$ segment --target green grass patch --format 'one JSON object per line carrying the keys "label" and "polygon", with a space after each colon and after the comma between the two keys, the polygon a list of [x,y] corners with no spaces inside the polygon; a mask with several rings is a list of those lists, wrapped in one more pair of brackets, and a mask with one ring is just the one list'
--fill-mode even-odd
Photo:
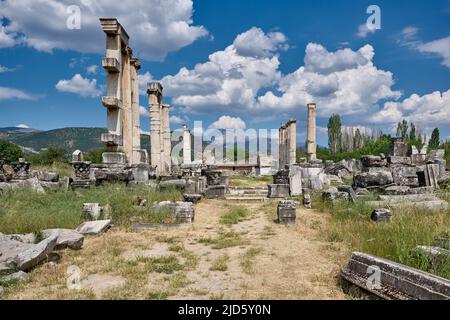
{"label": "green grass patch", "polygon": [[198,242],[206,245],[210,245],[213,249],[223,249],[225,248],[239,246],[247,244],[248,242],[242,238],[242,236],[238,233],[231,231],[230,232],[220,233],[218,237],[214,238],[208,237],[199,239]]}
{"label": "green grass patch", "polygon": [[109,204],[112,208],[111,217],[115,225],[131,226],[130,220],[149,223],[173,223],[173,218],[170,214],[153,210],[151,205],[144,209],[134,207],[134,198],[146,199],[150,205],[155,201],[162,201],[167,200],[176,201],[181,199],[181,194],[175,190],[159,191],[144,187],[127,187],[122,184],[107,184],[103,186],[86,189],[52,192],[42,194],[31,192],[27,190],[19,190],[0,194],[0,232],[8,234],[15,233],[27,233],[50,228],[66,228],[73,229],[81,223],[81,213],[83,203],[96,202],[102,205]]}
{"label": "green grass patch", "polygon": [[170,295],[171,297],[172,293],[168,291],[155,291],[153,292],[149,292],[147,295],[147,300],[166,300]]}
{"label": "green grass patch", "polygon": [[388,259],[426,271],[450,279],[450,260],[438,266],[434,265],[422,256],[417,255],[413,249],[418,245],[432,245],[434,239],[450,227],[450,212],[428,212],[414,207],[392,210],[393,215],[391,223],[377,223],[370,220],[372,209],[363,201],[358,201],[354,204],[346,202],[333,205],[324,202],[318,197],[314,197],[315,207],[332,214],[332,220],[327,232],[327,239],[332,242],[344,242],[353,251],[359,251]]}
{"label": "green grass patch", "polygon": [[232,206],[226,213],[221,216],[220,221],[221,224],[230,225],[236,224],[242,221],[246,218],[248,217],[248,210],[246,207],[240,206]]}
{"label": "green grass patch", "polygon": [[226,271],[228,268],[229,255],[225,254],[218,257],[213,261],[209,270],[212,271]]}
{"label": "green grass patch", "polygon": [[257,186],[267,186],[267,185],[272,183],[274,177],[270,176],[257,176],[253,177],[239,176],[230,176],[230,186],[238,187],[241,186],[252,186],[250,187]]}
{"label": "green grass patch", "polygon": [[248,249],[242,254],[240,264],[243,271],[244,272],[248,274],[253,274],[254,272],[254,265],[256,256],[260,254],[263,250],[261,248],[257,248],[253,247]]}

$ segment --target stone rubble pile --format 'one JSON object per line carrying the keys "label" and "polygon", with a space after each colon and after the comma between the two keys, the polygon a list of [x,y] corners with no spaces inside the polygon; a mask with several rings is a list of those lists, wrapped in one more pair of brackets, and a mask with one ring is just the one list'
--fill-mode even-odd
{"label": "stone rubble pile", "polygon": [[30,163],[25,161],[24,159],[20,159],[16,162],[11,163],[9,171],[6,167],[6,162],[2,159],[0,159],[0,192],[17,190],[22,189],[28,189],[39,193],[43,193],[51,191],[63,190],[67,190],[69,185],[69,178],[67,177],[61,180],[57,173],[42,171],[33,171]]}

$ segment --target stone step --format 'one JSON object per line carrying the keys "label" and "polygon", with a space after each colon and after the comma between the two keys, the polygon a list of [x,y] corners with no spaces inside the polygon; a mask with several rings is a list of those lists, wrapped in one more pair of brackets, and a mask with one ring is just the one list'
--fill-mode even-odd
{"label": "stone step", "polygon": [[230,190],[229,193],[231,195],[241,196],[242,195],[260,195],[264,196],[268,194],[268,190],[262,190],[258,191],[252,190],[248,190],[236,191]]}
{"label": "stone step", "polygon": [[255,201],[264,202],[270,200],[266,197],[258,196],[226,196],[225,198],[226,200],[235,201]]}
{"label": "stone step", "polygon": [[268,187],[266,186],[232,186],[228,188],[231,190],[268,190]]}

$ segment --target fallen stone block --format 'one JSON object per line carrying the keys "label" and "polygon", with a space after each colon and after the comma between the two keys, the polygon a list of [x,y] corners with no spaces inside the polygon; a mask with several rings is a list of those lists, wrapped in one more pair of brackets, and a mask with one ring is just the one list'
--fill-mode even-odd
{"label": "fallen stone block", "polygon": [[225,185],[209,185],[206,190],[205,195],[206,198],[209,199],[224,198],[226,194],[227,189]]}
{"label": "fallen stone block", "polygon": [[385,167],[387,164],[386,158],[384,157],[371,155],[367,155],[362,157],[361,156],[361,161],[364,167]]}
{"label": "fallen stone block", "polygon": [[408,186],[391,186],[386,188],[384,193],[387,195],[404,195],[411,194],[411,188]]}
{"label": "fallen stone block", "polygon": [[94,221],[88,221],[83,223],[79,226],[76,229],[76,231],[84,235],[97,235],[101,233],[105,232],[112,227],[111,220],[98,220]]}
{"label": "fallen stone block", "polygon": [[432,266],[437,267],[441,266],[443,263],[447,261],[448,257],[450,257],[450,252],[449,250],[438,247],[430,246],[416,246],[414,250],[414,252],[415,252],[426,257],[431,262]]}
{"label": "fallen stone block", "polygon": [[167,211],[172,214],[178,223],[190,223],[194,221],[195,215],[195,209],[192,202],[183,202],[179,201],[177,202],[165,201],[153,204],[156,210],[163,210]]}
{"label": "fallen stone block", "polygon": [[48,172],[39,172],[37,175],[37,177],[39,181],[48,182],[58,182],[59,180],[59,175],[58,173]]}
{"label": "fallen stone block", "polygon": [[13,273],[0,277],[0,283],[5,284],[20,282],[24,282],[29,280],[29,276],[26,272],[20,271]]}
{"label": "fallen stone block", "polygon": [[295,201],[289,200],[282,200],[284,201],[280,201],[277,207],[277,211],[278,221],[279,224],[295,224],[296,220],[296,205]]}
{"label": "fallen stone block", "polygon": [[93,220],[108,219],[110,215],[111,211],[111,207],[109,205],[101,206],[97,203],[84,203],[81,215],[81,218],[87,220]]}
{"label": "fallen stone block", "polygon": [[159,187],[162,189],[168,189],[172,188],[183,191],[184,189],[185,191],[186,184],[186,180],[182,179],[178,179],[174,180],[170,180],[162,181],[159,183]]}
{"label": "fallen stone block", "polygon": [[371,220],[377,222],[388,222],[391,220],[392,214],[390,210],[385,208],[374,209],[371,215]]}
{"label": "fallen stone block", "polygon": [[47,258],[48,254],[49,254],[54,250],[57,240],[58,236],[55,232],[48,237],[39,243],[32,246],[28,249],[19,253],[14,259],[15,264],[20,270],[25,271],[29,270]]}
{"label": "fallen stone block", "polygon": [[393,168],[392,169],[392,173],[395,185],[396,184],[402,186],[419,187],[419,178],[418,176],[416,167],[404,166],[397,166]]}
{"label": "fallen stone block", "polygon": [[450,281],[446,279],[385,259],[359,252],[353,252],[346,266],[341,274],[345,287],[349,284],[355,285],[363,290],[383,299],[392,300],[450,300]]}
{"label": "fallen stone block", "polygon": [[354,175],[353,182],[353,186],[355,189],[359,187],[360,188],[365,188],[373,186],[385,186],[393,183],[394,182],[392,174],[390,171],[376,171],[372,172],[365,172],[359,173]]}
{"label": "fallen stone block", "polygon": [[388,202],[389,203],[393,203],[412,202],[418,202],[429,201],[438,200],[438,198],[433,194],[418,194],[416,195],[380,195],[378,198],[379,200]]}
{"label": "fallen stone block", "polygon": [[348,193],[349,197],[349,201],[350,200],[354,203],[355,203],[357,199],[356,194],[352,187],[348,185],[340,185],[336,187],[339,192],[344,192]]}
{"label": "fallen stone block", "polygon": [[367,201],[366,204],[372,208],[385,207],[387,206],[391,208],[398,209],[412,209],[416,210],[435,211],[448,211],[450,207],[447,201],[441,200],[431,200],[433,201],[411,202],[412,201],[406,202],[399,202],[377,201]]}
{"label": "fallen stone block", "polygon": [[184,201],[187,202],[197,203],[202,199],[202,195],[200,194],[183,194]]}
{"label": "fallen stone block", "polygon": [[336,187],[332,187],[330,188],[329,188],[322,193],[322,198],[326,201],[330,201],[334,203],[342,201],[347,202],[348,202],[350,197],[348,193],[346,192],[339,191]]}
{"label": "fallen stone block", "polygon": [[80,233],[74,230],[68,229],[48,229],[41,231],[45,237],[48,237],[55,233],[58,235],[57,241],[54,250],[60,250],[68,248],[75,250],[81,249],[83,245],[84,240],[84,236]]}

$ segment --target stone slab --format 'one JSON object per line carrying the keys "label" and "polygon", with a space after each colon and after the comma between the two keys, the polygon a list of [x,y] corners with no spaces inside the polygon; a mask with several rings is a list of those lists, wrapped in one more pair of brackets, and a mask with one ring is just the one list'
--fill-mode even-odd
{"label": "stone slab", "polygon": [[[342,279],[346,282],[357,286],[365,291],[384,299],[391,300],[450,300],[450,281],[446,279],[385,259],[367,254],[358,252],[353,252],[346,266],[341,274]],[[375,279],[375,271],[379,277],[379,283],[370,280]]]}
{"label": "stone slab", "polygon": [[94,221],[88,221],[83,223],[79,226],[76,229],[76,231],[84,235],[96,235],[105,232],[109,229],[111,228],[112,224],[111,225],[111,220],[98,220]]}

